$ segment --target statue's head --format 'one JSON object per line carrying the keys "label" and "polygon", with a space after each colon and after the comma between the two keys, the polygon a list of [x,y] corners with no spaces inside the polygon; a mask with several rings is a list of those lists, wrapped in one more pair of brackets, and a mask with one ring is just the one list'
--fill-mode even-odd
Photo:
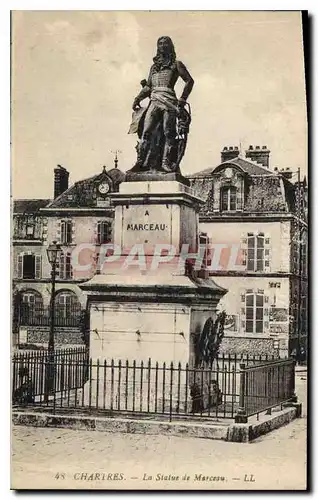
{"label": "statue's head", "polygon": [[176,56],[174,46],[172,41],[170,37],[166,36],[163,36],[158,39],[157,44],[157,56],[170,56],[174,62]]}

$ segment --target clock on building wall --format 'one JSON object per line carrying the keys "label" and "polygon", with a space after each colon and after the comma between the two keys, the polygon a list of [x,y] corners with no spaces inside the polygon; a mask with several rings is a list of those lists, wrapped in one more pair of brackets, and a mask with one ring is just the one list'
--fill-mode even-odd
{"label": "clock on building wall", "polygon": [[98,190],[100,194],[104,195],[108,193],[110,189],[110,188],[109,184],[105,181],[101,183],[100,183],[98,187]]}
{"label": "clock on building wall", "polygon": [[224,172],[225,176],[225,177],[230,178],[234,177],[233,176],[233,169],[228,167],[229,168],[226,168]]}

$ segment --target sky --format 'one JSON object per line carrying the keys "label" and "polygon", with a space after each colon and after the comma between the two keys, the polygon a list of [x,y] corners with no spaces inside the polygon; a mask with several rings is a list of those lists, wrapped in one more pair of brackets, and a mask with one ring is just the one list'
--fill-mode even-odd
{"label": "sky", "polygon": [[[12,87],[11,94],[12,192],[14,198],[53,198],[53,170],[58,163],[69,170],[71,183],[99,173],[104,165],[109,169],[113,167],[114,151],[119,150],[119,168],[126,172],[136,161],[136,135],[128,135],[134,98],[140,90],[140,80],[147,77],[159,36],[169,35],[174,43],[178,59],[185,64],[195,81],[189,100],[192,111],[192,120],[187,149],[181,164],[182,173],[191,174],[220,164],[220,152],[224,146],[239,146],[243,152],[250,145],[268,146],[271,151],[270,166],[295,170],[300,167],[302,175],[307,172],[307,121],[301,17],[299,12],[171,11],[167,12],[53,11],[14,11],[12,21]],[[176,87],[177,96],[182,92],[182,80]]]}

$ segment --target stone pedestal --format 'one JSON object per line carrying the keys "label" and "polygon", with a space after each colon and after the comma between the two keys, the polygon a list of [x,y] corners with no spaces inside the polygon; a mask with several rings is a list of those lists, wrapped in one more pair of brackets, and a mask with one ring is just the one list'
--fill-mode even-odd
{"label": "stone pedestal", "polygon": [[153,255],[156,251],[155,245],[172,245],[176,250],[176,254],[179,254],[183,244],[189,245],[190,251],[195,252],[198,246],[198,211],[201,201],[193,193],[191,188],[176,181],[141,181],[121,183],[120,192],[112,195],[112,202],[115,208],[114,243],[120,246],[123,255],[127,255],[134,245],[143,245],[145,255]]}
{"label": "stone pedestal", "polygon": [[[90,318],[90,355],[94,362],[113,359],[115,363],[128,361],[147,364],[150,358],[151,363],[183,364],[193,363],[193,338],[200,334],[206,320],[216,315],[216,306],[226,290],[220,287],[211,279],[199,273],[186,274],[184,267],[178,265],[182,245],[188,245],[189,252],[197,253],[198,249],[198,212],[201,200],[196,197],[188,186],[175,180],[157,181],[140,181],[122,182],[119,193],[112,194],[112,199],[115,209],[114,244],[121,248],[122,257],[110,266],[106,263],[92,279],[80,286],[87,295]],[[125,267],[124,262],[136,245],[145,257],[146,266],[130,265]],[[157,268],[152,266],[153,258],[162,255],[163,247],[171,248],[175,257]],[[167,396],[163,395],[165,401]]]}

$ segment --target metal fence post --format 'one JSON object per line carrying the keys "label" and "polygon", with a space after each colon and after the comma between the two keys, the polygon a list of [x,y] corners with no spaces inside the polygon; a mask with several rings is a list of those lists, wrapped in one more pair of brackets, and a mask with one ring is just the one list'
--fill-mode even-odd
{"label": "metal fence post", "polygon": [[291,364],[291,378],[292,390],[293,394],[290,400],[292,402],[296,403],[298,402],[298,398],[295,391],[295,373],[296,361],[295,358]]}
{"label": "metal fence post", "polygon": [[240,386],[239,403],[239,407],[236,415],[235,416],[235,423],[247,423],[248,419],[246,412],[246,406],[245,408],[246,401],[245,401],[246,379],[246,364],[244,363],[240,363]]}

